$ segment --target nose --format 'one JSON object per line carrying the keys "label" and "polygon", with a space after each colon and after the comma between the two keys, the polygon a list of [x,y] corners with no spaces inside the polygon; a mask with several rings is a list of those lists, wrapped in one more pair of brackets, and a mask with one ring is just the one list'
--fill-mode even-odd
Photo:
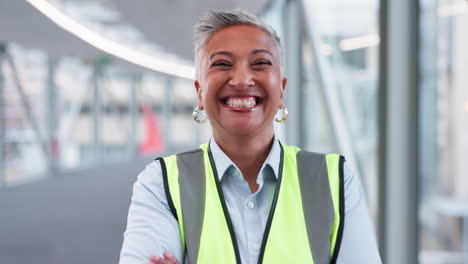
{"label": "nose", "polygon": [[229,85],[230,85],[239,89],[245,89],[254,85],[253,75],[249,68],[249,67],[241,65],[236,65],[232,72],[232,75],[229,81]]}

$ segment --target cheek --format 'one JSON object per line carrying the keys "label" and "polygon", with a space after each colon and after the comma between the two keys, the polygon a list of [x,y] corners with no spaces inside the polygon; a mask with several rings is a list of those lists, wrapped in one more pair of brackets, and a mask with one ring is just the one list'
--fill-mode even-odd
{"label": "cheek", "polygon": [[206,83],[206,86],[202,94],[202,98],[205,105],[209,105],[207,106],[209,107],[217,102],[217,91],[214,86],[209,83]]}
{"label": "cheek", "polygon": [[221,75],[220,77],[219,74],[215,75],[216,74],[208,74],[208,77],[210,78],[206,78],[205,85],[205,89],[203,97],[208,98],[206,99],[212,98],[216,98],[218,93],[222,86],[223,82],[222,83],[223,79]]}
{"label": "cheek", "polygon": [[267,85],[270,89],[269,94],[270,92],[270,96],[277,100],[279,100],[281,99],[283,94],[282,87],[279,80],[270,80]]}
{"label": "cheek", "polygon": [[281,82],[282,84],[281,74],[280,74],[276,71],[271,71],[269,72],[260,73],[262,74],[259,77],[262,81],[264,85],[270,89],[276,89],[277,91],[281,91]]}

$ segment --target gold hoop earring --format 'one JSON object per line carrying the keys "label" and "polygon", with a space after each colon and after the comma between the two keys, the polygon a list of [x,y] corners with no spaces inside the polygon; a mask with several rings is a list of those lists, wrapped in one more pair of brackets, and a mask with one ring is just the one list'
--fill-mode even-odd
{"label": "gold hoop earring", "polygon": [[279,123],[283,123],[287,120],[288,116],[288,112],[287,108],[283,105],[280,105],[279,109],[280,109],[281,112],[282,110],[282,115],[281,119],[277,119],[279,118],[276,116],[275,117],[275,121]]}
{"label": "gold hoop earring", "polygon": [[198,116],[199,112],[199,111],[203,111],[203,107],[201,107],[197,106],[194,110],[192,114],[193,118],[197,123],[201,124],[205,123],[208,119],[206,116],[205,119],[201,120],[200,120]]}

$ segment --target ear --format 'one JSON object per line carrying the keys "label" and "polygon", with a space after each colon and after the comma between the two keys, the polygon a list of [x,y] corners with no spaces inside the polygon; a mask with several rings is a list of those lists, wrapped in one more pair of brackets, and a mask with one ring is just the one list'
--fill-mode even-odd
{"label": "ear", "polygon": [[281,82],[281,99],[284,100],[284,92],[286,88],[287,82],[287,78],[283,78]]}
{"label": "ear", "polygon": [[195,80],[194,85],[197,93],[198,101],[198,106],[202,108],[203,109],[202,93],[202,89],[200,84],[198,80]]}

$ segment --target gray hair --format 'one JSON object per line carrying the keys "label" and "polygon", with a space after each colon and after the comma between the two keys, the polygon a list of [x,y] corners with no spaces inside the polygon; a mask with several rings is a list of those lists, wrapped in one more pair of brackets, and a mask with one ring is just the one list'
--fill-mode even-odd
{"label": "gray hair", "polygon": [[196,77],[199,77],[200,60],[199,55],[201,49],[216,32],[227,27],[235,25],[246,25],[255,27],[269,34],[273,40],[280,54],[281,67],[283,62],[283,52],[280,38],[272,27],[269,26],[256,16],[248,12],[238,8],[228,11],[216,11],[210,10],[205,16],[201,16],[194,28],[194,45],[195,63]]}

